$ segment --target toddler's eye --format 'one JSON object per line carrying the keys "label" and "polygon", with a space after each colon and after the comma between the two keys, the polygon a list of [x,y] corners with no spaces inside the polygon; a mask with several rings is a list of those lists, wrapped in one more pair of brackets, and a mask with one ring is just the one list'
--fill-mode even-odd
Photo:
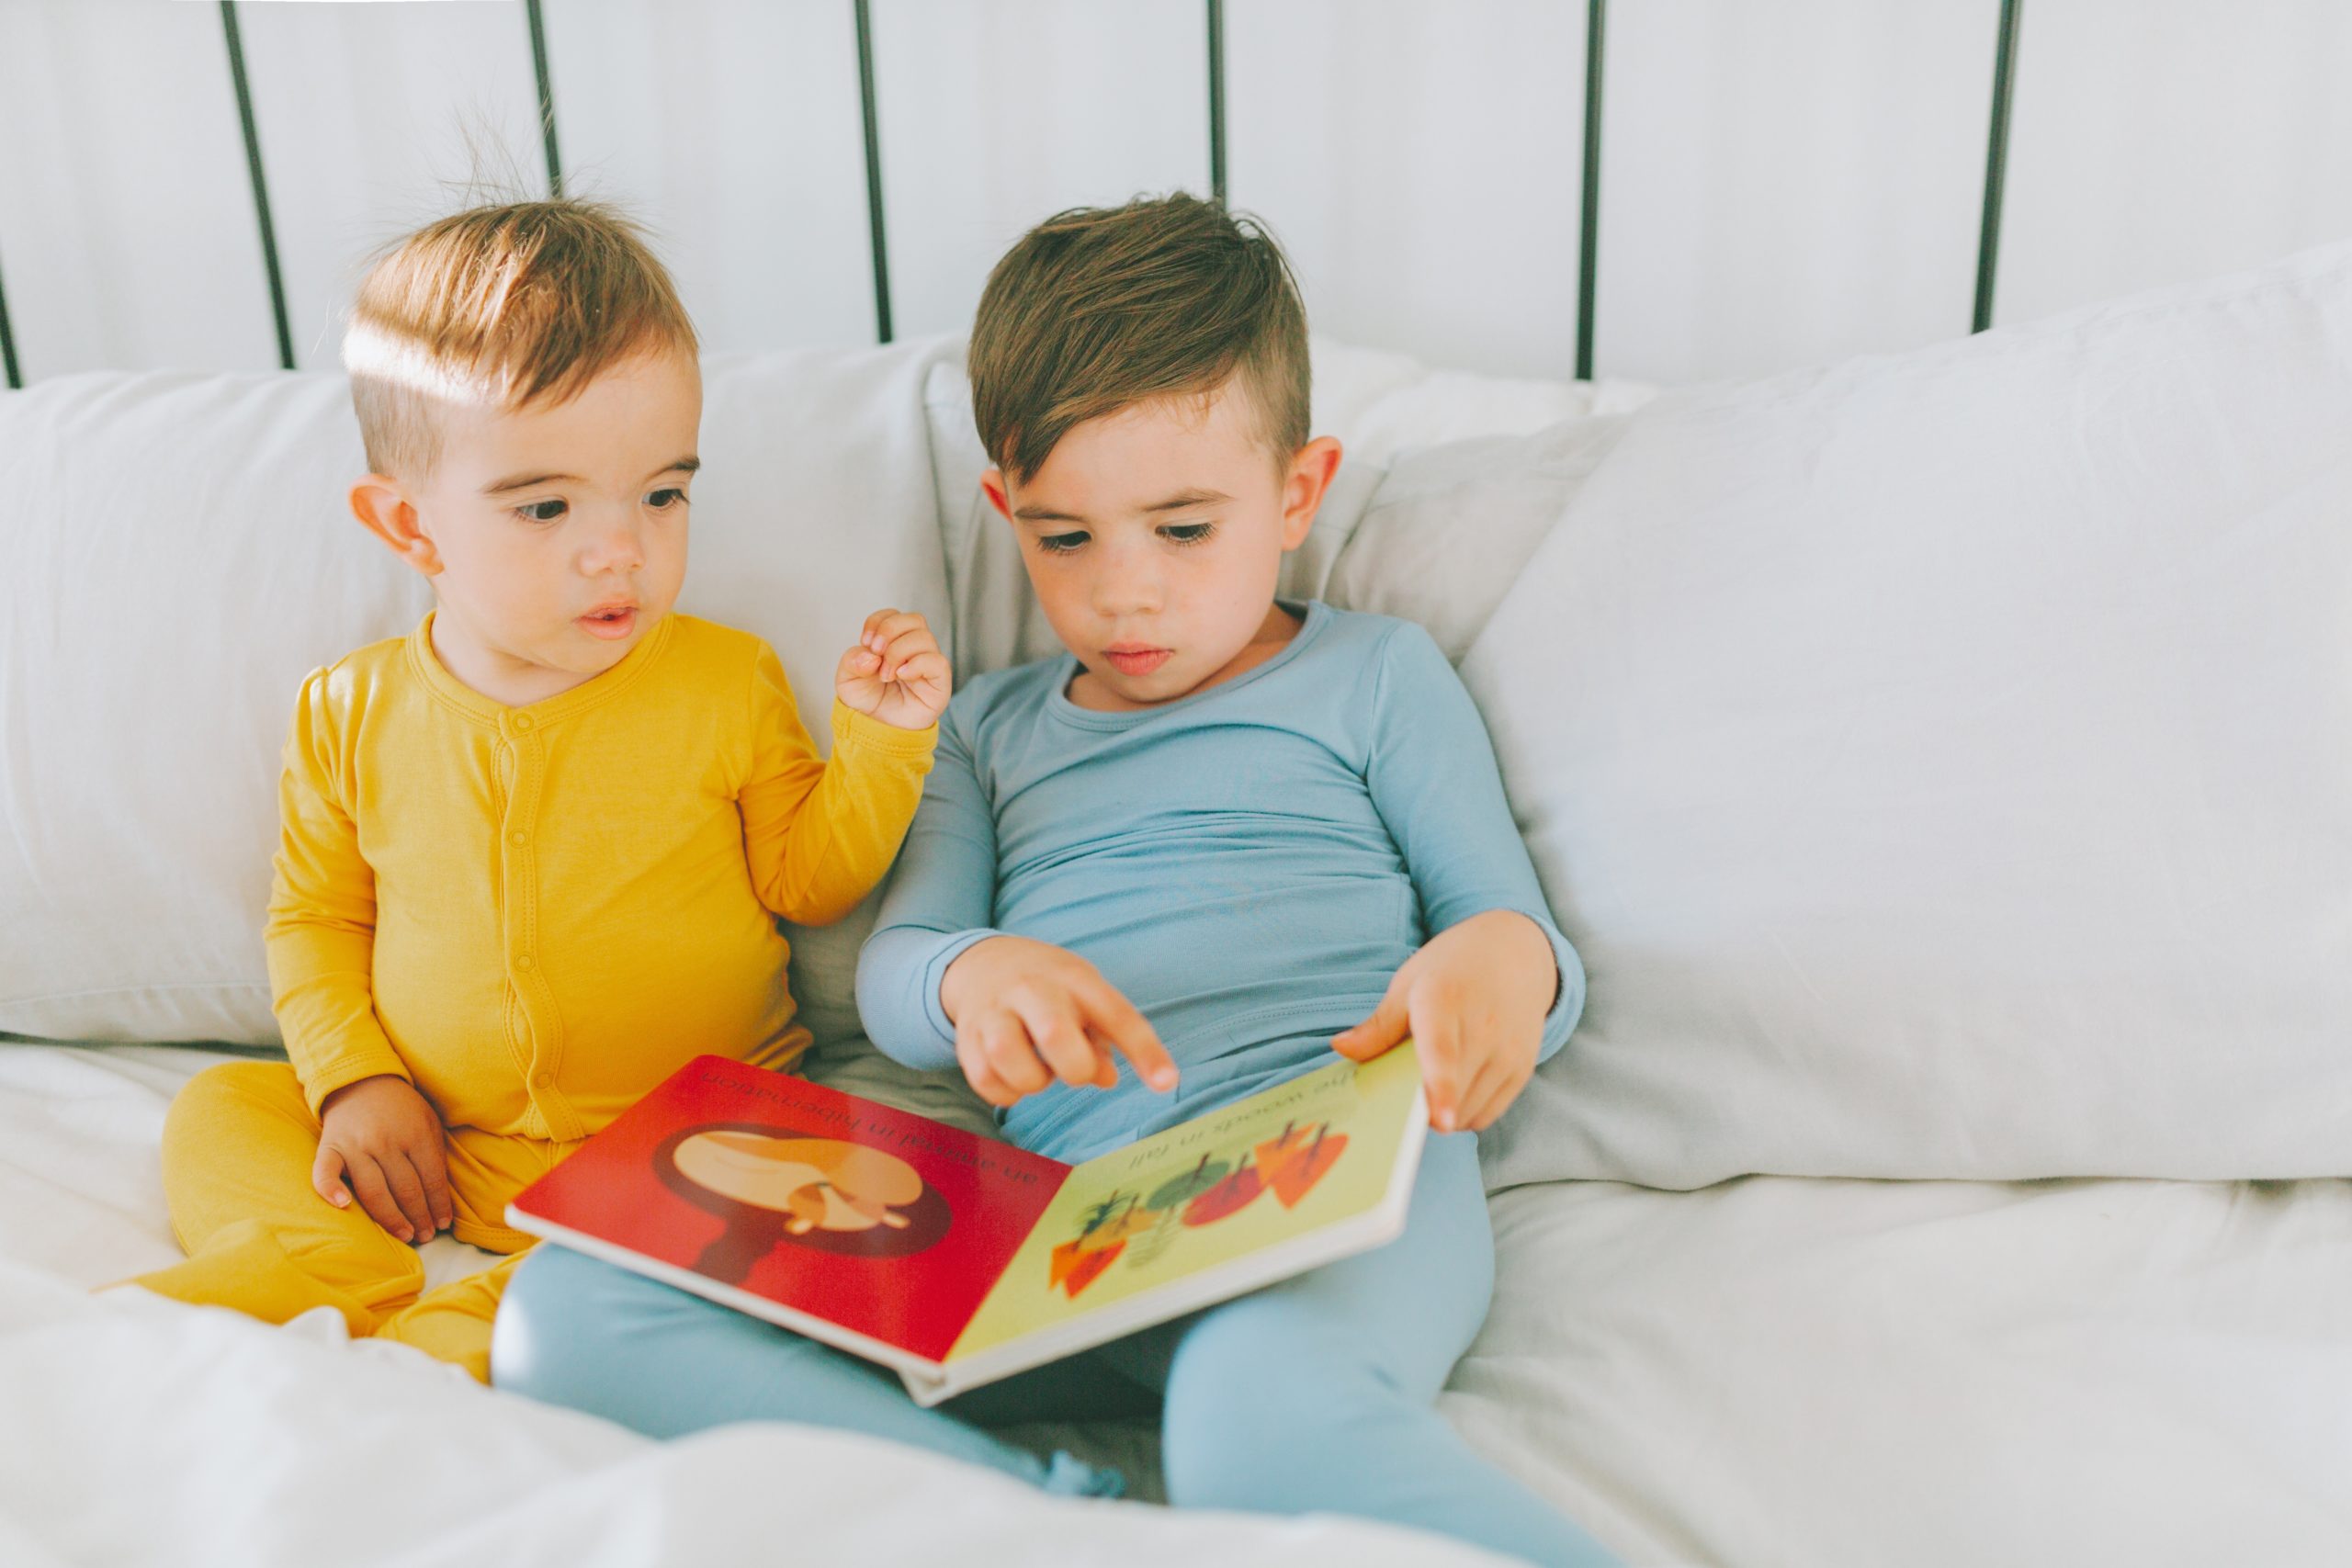
{"label": "toddler's eye", "polygon": [[1077,549],[1090,538],[1090,535],[1082,531],[1040,536],[1037,540],[1038,547],[1049,553],[1069,553]]}
{"label": "toddler's eye", "polygon": [[1169,525],[1160,530],[1162,536],[1178,545],[1191,545],[1204,542],[1214,533],[1215,525],[1210,523]]}
{"label": "toddler's eye", "polygon": [[685,503],[687,499],[685,491],[679,487],[667,487],[650,493],[645,499],[645,504],[657,511],[667,510]]}
{"label": "toddler's eye", "polygon": [[560,499],[549,499],[526,503],[514,509],[515,514],[528,522],[545,524],[560,520],[568,510],[568,502]]}

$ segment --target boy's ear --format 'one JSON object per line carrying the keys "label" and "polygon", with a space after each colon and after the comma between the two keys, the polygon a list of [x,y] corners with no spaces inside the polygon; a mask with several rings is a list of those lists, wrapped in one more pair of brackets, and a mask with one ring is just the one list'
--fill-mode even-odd
{"label": "boy's ear", "polygon": [[1337,437],[1322,436],[1311,440],[1292,456],[1283,483],[1282,547],[1286,552],[1300,547],[1310,532],[1317,512],[1342,458],[1342,447]]}
{"label": "boy's ear", "polygon": [[980,485],[989,502],[999,513],[1008,521],[1012,521],[1012,511],[1004,477],[1000,468],[990,467],[980,477]]}
{"label": "boy's ear", "polygon": [[419,529],[416,511],[397,480],[386,475],[371,473],[356,481],[347,497],[355,517],[406,562],[427,577],[437,576],[443,569],[435,545]]}

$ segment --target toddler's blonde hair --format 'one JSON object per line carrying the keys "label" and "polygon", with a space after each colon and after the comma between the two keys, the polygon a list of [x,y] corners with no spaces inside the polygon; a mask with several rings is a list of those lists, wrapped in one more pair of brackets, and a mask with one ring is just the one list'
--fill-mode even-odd
{"label": "toddler's blonde hair", "polygon": [[699,342],[671,279],[636,223],[609,204],[575,197],[477,207],[441,219],[392,243],[372,265],[358,288],[342,352],[368,460],[373,471],[419,481],[429,474],[439,455],[443,403],[483,402],[512,411],[545,398],[559,404],[576,395],[605,369],[643,353],[672,350],[695,355]]}

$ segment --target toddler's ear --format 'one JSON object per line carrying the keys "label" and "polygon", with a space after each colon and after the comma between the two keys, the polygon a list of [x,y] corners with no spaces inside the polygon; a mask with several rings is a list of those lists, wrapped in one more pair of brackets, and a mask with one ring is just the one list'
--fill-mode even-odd
{"label": "toddler's ear", "polygon": [[368,474],[355,483],[349,494],[349,505],[357,520],[411,566],[430,578],[443,570],[435,543],[419,529],[416,510],[405,496],[397,480],[382,474]]}

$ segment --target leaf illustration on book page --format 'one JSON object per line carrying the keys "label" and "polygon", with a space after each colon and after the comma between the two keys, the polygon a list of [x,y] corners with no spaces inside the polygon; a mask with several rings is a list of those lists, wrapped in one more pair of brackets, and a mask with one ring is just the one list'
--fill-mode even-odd
{"label": "leaf illustration on book page", "polygon": [[1069,1299],[1075,1300],[1125,1249],[1124,1241],[1101,1247],[1074,1240],[1062,1243],[1054,1248],[1051,1257],[1048,1289],[1062,1287]]}
{"label": "leaf illustration on book page", "polygon": [[1286,1126],[1279,1138],[1258,1145],[1255,1152],[1267,1183],[1284,1208],[1295,1207],[1339,1159],[1348,1145],[1347,1134],[1329,1134],[1327,1123],[1318,1123],[1307,1130]]}
{"label": "leaf illustration on book page", "polygon": [[1230,1168],[1226,1161],[1205,1154],[1193,1168],[1166,1180],[1152,1192],[1147,1203],[1154,1226],[1136,1240],[1129,1258],[1130,1267],[1148,1266],[1164,1254],[1180,1227],[1182,1210],[1191,1200],[1217,1184]]}
{"label": "leaf illustration on book page", "polygon": [[1240,1211],[1258,1197],[1264,1185],[1258,1168],[1245,1158],[1242,1164],[1231,1174],[1193,1199],[1183,1212],[1182,1224],[1195,1227],[1212,1224]]}

